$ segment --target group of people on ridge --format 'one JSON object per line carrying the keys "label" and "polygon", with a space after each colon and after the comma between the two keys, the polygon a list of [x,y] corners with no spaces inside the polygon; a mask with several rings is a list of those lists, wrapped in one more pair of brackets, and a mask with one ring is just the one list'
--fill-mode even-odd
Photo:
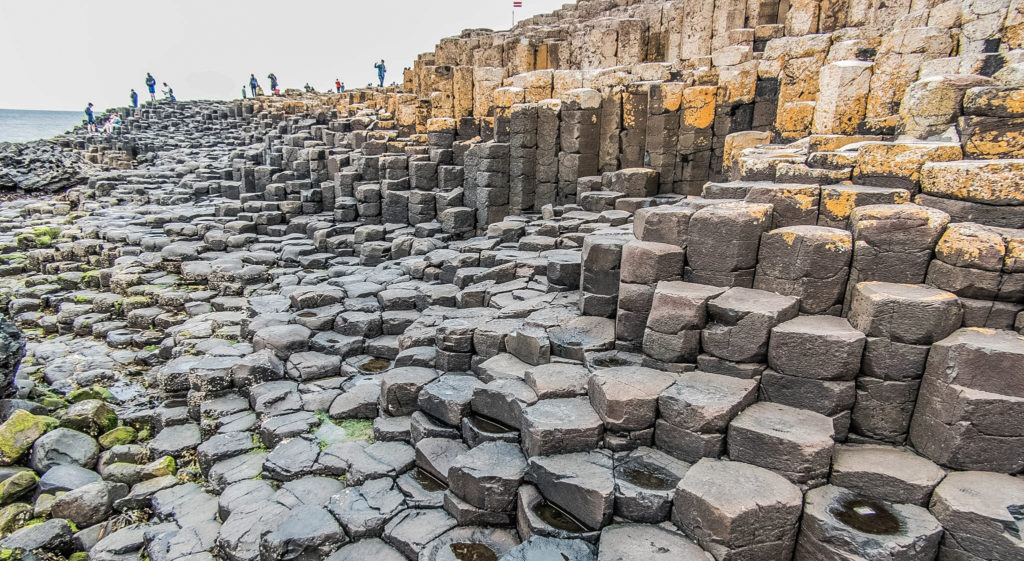
{"label": "group of people on ridge", "polygon": [[[90,101],[85,109],[87,130],[92,133],[96,132],[96,125],[94,112],[93,110],[94,104]],[[122,120],[117,112],[110,114],[106,122],[103,127],[103,132],[110,133],[114,131],[115,127],[122,125]],[[147,72],[145,80],[145,84],[151,97],[151,102],[156,102],[156,81],[152,74]],[[172,102],[176,101],[173,89],[164,81],[161,93],[162,97],[167,100]],[[132,88],[130,92],[130,106],[136,113],[139,105],[139,97],[137,92]]]}
{"label": "group of people on ridge", "polygon": [[[265,96],[264,91],[254,73],[251,72],[247,90],[246,86],[242,88],[242,98],[245,99],[250,96],[254,97]],[[384,58],[378,63],[373,64],[377,74],[380,87],[383,87],[386,73],[386,68]],[[278,79],[274,73],[270,73],[267,77],[271,83],[271,87],[272,95],[280,95],[280,91],[278,85]],[[337,77],[334,85],[336,93],[340,93],[345,91],[345,84]],[[309,93],[316,92],[315,88],[307,82],[303,88],[305,92]]]}
{"label": "group of people on ridge", "polygon": [[[265,95],[263,89],[254,74],[250,74],[249,89],[251,92],[252,97],[262,96]],[[273,95],[280,95],[278,87],[278,79],[274,73],[270,73],[267,77],[270,81],[271,90]],[[242,92],[242,97],[244,100],[247,96],[247,90],[243,85]]]}

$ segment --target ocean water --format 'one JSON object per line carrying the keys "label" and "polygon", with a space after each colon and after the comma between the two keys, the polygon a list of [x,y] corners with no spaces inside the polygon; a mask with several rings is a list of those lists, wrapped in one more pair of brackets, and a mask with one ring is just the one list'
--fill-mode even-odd
{"label": "ocean water", "polygon": [[56,111],[0,109],[0,142],[24,142],[41,139],[47,139],[71,129],[82,122],[85,118],[84,111]]}

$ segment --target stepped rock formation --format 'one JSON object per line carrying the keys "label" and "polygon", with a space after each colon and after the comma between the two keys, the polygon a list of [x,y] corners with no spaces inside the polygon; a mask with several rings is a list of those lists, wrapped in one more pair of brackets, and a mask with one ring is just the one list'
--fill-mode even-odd
{"label": "stepped rock formation", "polygon": [[70,133],[54,140],[62,155],[101,168],[58,198],[0,202],[0,306],[29,336],[13,398],[0,400],[0,549],[66,559],[309,560],[799,560],[1024,560],[1024,243],[1024,4],[1016,0],[924,2],[772,1],[736,2],[589,0],[522,22],[510,31],[469,30],[416,59],[400,87],[219,102],[146,104],[112,136]]}

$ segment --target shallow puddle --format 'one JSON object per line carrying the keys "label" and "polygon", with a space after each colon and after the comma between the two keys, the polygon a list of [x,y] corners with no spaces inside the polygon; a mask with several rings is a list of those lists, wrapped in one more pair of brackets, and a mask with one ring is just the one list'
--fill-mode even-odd
{"label": "shallow puddle", "polygon": [[504,425],[496,421],[494,421],[478,415],[470,415],[470,421],[479,431],[487,433],[498,434],[512,432],[516,432],[516,429]]}
{"label": "shallow puddle", "polygon": [[429,492],[437,492],[447,490],[447,486],[441,481],[420,468],[416,468],[413,473],[412,476],[423,489]]}
{"label": "shallow puddle", "polygon": [[623,366],[627,366],[631,365],[631,364],[618,357],[610,357],[606,358],[601,358],[593,361],[593,364],[598,367],[605,368],[618,367]]}
{"label": "shallow puddle", "polygon": [[554,505],[546,501],[540,501],[534,505],[532,509],[539,518],[552,527],[556,529],[571,533],[583,533],[589,530],[566,512]]}
{"label": "shallow puddle", "polygon": [[460,561],[497,561],[498,557],[493,550],[485,545],[478,543],[472,543],[459,542],[450,544],[450,548],[456,559]]}
{"label": "shallow puddle", "polygon": [[839,506],[831,511],[834,516],[845,524],[861,532],[877,535],[889,535],[898,533],[902,526],[900,519],[880,502],[869,499],[852,497],[843,500]]}
{"label": "shallow puddle", "polygon": [[391,361],[383,358],[374,358],[359,365],[359,369],[364,372],[374,373],[386,371],[391,365]]}
{"label": "shallow puddle", "polygon": [[655,490],[670,490],[675,488],[678,482],[678,478],[665,469],[655,466],[637,463],[629,463],[619,467],[615,471],[616,477],[622,479],[639,487]]}

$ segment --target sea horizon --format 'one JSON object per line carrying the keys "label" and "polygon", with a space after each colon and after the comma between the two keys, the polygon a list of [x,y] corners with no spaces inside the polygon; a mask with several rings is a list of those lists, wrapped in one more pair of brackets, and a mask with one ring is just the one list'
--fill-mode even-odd
{"label": "sea horizon", "polygon": [[0,108],[0,142],[10,142],[21,143],[48,139],[63,133],[82,123],[85,117],[83,111],[46,110],[32,109],[14,109]]}

